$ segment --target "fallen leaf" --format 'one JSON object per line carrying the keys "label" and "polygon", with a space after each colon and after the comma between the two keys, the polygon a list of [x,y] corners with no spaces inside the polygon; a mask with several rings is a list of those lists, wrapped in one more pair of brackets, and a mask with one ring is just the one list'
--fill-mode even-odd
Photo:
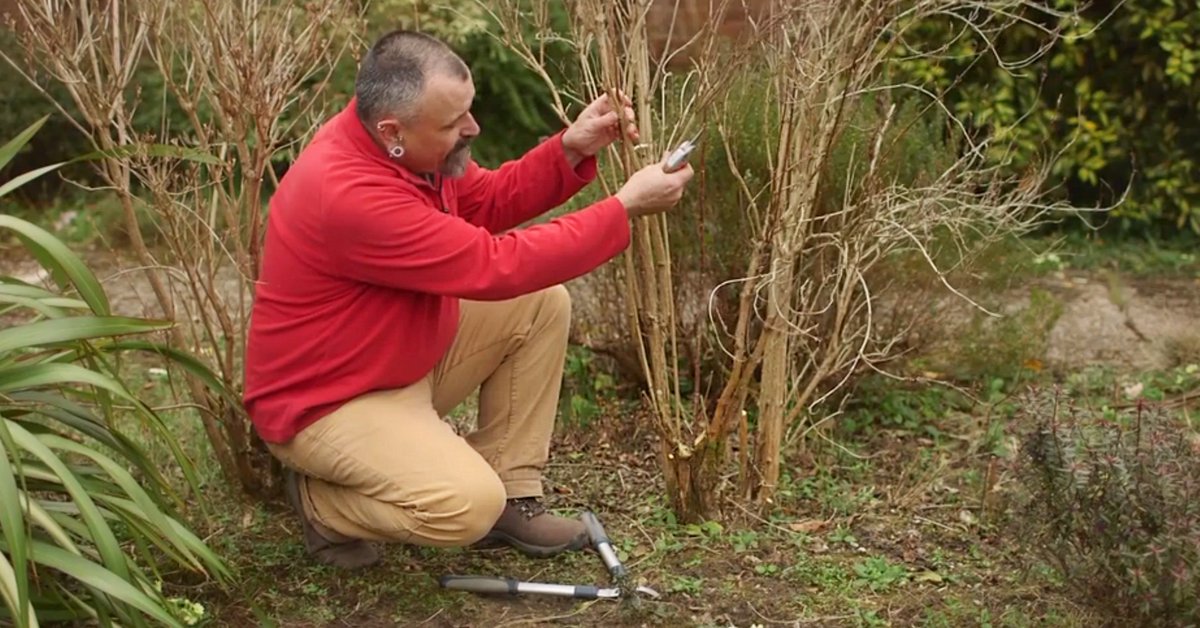
{"label": "fallen leaf", "polygon": [[945,580],[937,572],[929,571],[924,571],[913,576],[912,580],[919,583],[924,582],[939,584]]}
{"label": "fallen leaf", "polygon": [[793,531],[801,533],[813,533],[819,531],[827,526],[827,522],[822,520],[810,519],[808,520],[799,521],[788,524],[788,527]]}

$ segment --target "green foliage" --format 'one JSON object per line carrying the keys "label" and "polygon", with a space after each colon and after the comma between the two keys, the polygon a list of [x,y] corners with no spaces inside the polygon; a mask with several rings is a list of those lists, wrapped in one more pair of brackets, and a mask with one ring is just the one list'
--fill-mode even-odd
{"label": "green foliage", "polygon": [[1088,410],[1057,394],[1035,392],[1022,406],[1026,427],[1017,469],[1024,491],[1013,508],[1015,535],[1033,550],[1028,556],[1048,562],[1072,591],[1114,619],[1130,625],[1191,625],[1200,620],[1200,473],[1200,435],[1189,421],[1141,405],[1118,413]]}
{"label": "green foliage", "polygon": [[563,386],[560,395],[560,419],[566,424],[579,427],[586,427],[602,413],[604,404],[615,403],[617,396],[616,381],[611,373],[596,363],[596,356],[585,347],[570,345],[564,368]]}
{"label": "green foliage", "polygon": [[905,583],[909,578],[908,570],[902,565],[898,565],[890,562],[884,557],[871,557],[859,562],[854,565],[853,570],[857,577],[856,584],[865,586],[876,592],[886,590]]}
{"label": "green foliage", "polygon": [[1040,370],[1040,361],[1045,352],[1047,336],[1062,312],[1062,303],[1046,290],[1030,289],[1028,306],[995,320],[984,313],[976,313],[962,339],[963,343],[956,375],[969,377],[992,376],[1016,379],[1023,370]]}
{"label": "green foliage", "polygon": [[[118,405],[124,405],[173,457],[195,489],[195,474],[168,426],[122,383],[116,361],[130,349],[160,352],[158,345],[116,340],[121,336],[144,334],[169,328],[169,323],[114,316],[100,283],[77,256],[45,230],[9,215],[0,215],[0,229],[15,233],[58,286],[56,291],[9,277],[0,277],[0,315],[16,321],[0,332],[0,595],[0,620],[21,627],[49,620],[91,619],[102,625],[183,625],[198,620],[196,604],[161,591],[165,568],[228,578],[226,565],[173,514],[182,502],[145,450],[114,426]],[[42,124],[38,122],[0,149],[0,167],[6,165]],[[16,177],[14,182],[36,178]]]}
{"label": "green foliage", "polygon": [[1156,239],[1132,238],[1105,238],[1095,234],[1083,234],[1073,233],[1064,238],[1054,258],[1043,261],[1052,263],[1049,269],[1110,270],[1124,275],[1141,276],[1167,276],[1200,277],[1200,237],[1185,232],[1171,238]]}
{"label": "green foliage", "polygon": [[937,385],[910,386],[889,377],[873,374],[865,377],[856,385],[853,397],[846,406],[844,416],[839,419],[839,427],[850,435],[875,429],[898,429],[935,435],[940,433],[936,426],[947,414],[955,410],[966,410],[970,408],[969,400],[955,389]]}
{"label": "green foliage", "polygon": [[[975,34],[953,19],[919,25],[894,49],[897,80],[917,84],[945,97],[955,112],[977,130],[985,130],[997,139],[991,156],[1016,172],[1054,155],[1053,180],[1077,206],[1111,205],[1128,189],[1129,197],[1116,211],[1121,227],[1167,234],[1184,227],[1200,234],[1200,126],[1195,123],[1200,97],[1200,48],[1200,14],[1193,3],[1170,0],[1144,0],[1135,2],[1058,0],[1051,4],[1066,10],[1081,8],[1080,19],[1027,15],[1032,21],[1004,31],[996,40],[996,52],[1009,63],[1033,57],[1030,65],[1013,71],[1003,68]],[[1064,38],[1042,56],[1035,55],[1049,40],[1042,28],[1061,28]],[[938,51],[937,55],[921,56],[914,53]]]}

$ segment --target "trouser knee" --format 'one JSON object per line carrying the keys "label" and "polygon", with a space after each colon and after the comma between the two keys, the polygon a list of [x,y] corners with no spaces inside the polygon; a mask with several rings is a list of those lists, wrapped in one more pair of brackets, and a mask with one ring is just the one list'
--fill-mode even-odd
{"label": "trouser knee", "polygon": [[456,546],[469,545],[479,540],[489,532],[502,513],[506,502],[506,488],[493,472],[469,478],[461,478],[443,489],[440,496],[424,507],[419,517],[423,521],[417,532],[418,536],[427,538],[414,540],[436,545]]}
{"label": "trouser knee", "polygon": [[560,319],[565,322],[569,322],[572,308],[572,303],[570,294],[566,287],[560,284],[551,287],[541,291],[542,307],[546,314],[555,320]]}

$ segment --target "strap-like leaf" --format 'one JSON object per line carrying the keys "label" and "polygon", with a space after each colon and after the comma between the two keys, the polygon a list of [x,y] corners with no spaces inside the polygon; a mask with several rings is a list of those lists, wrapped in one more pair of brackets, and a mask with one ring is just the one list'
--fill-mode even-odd
{"label": "strap-like leaf", "polygon": [[189,529],[173,517],[165,517],[166,529],[155,527],[143,516],[143,510],[130,500],[110,495],[98,495],[97,500],[102,502],[112,511],[121,513],[125,516],[127,524],[143,531],[143,536],[153,542],[164,552],[181,564],[191,563],[198,571],[205,571],[223,581],[227,581],[231,576],[230,568],[226,562],[209,548],[206,544]]}
{"label": "strap-like leaf", "polygon": [[9,609],[17,627],[24,627],[35,628],[39,626],[38,619],[34,606],[28,599],[20,594],[16,573],[5,555],[0,552],[0,595]]}
{"label": "strap-like leaf", "polygon": [[11,604],[18,627],[36,625],[36,621],[30,623],[26,621],[26,610],[30,609],[29,602],[27,527],[22,514],[21,499],[24,493],[19,485],[14,470],[20,467],[13,462],[21,460],[20,452],[8,428],[9,423],[8,419],[0,419],[0,527],[15,566],[15,578],[13,585],[14,598]]}
{"label": "strap-like leaf", "polygon": [[0,292],[0,303],[6,303],[32,310],[48,318],[60,318],[68,314],[62,308],[53,306],[42,300],[9,295]]}
{"label": "strap-like leaf", "polygon": [[[36,500],[26,500],[27,513],[31,521],[44,530],[58,546],[76,555],[83,556],[82,552],[76,545],[65,528],[55,518],[52,514],[48,511]],[[71,521],[75,521],[72,517]]]}
{"label": "strap-like leaf", "polygon": [[32,542],[31,555],[35,562],[62,572],[84,584],[91,586],[141,611],[151,618],[166,625],[182,627],[182,624],[157,602],[125,579],[100,565],[70,553],[55,546],[36,540]]}
{"label": "strap-like leaf", "polygon": [[75,341],[151,332],[168,328],[173,325],[168,322],[123,317],[103,316],[73,316],[40,321],[16,326],[0,331],[0,354],[20,349]]}
{"label": "strap-like leaf", "polygon": [[41,167],[14,177],[2,185],[0,185],[0,197],[4,196],[16,189],[48,173],[58,169],[70,162],[60,162],[53,164]]}
{"label": "strap-like leaf", "polygon": [[143,340],[125,339],[107,343],[97,348],[107,353],[113,353],[127,351],[140,351],[161,356],[182,367],[189,373],[197,377],[212,391],[236,407],[240,406],[241,401],[208,366],[189,353],[163,344]]}
{"label": "strap-like leaf", "polygon": [[158,506],[140,486],[129,472],[106,456],[97,451],[56,435],[46,434],[38,438],[53,449],[67,451],[90,459],[100,466],[117,485],[131,500],[134,507],[132,512],[152,524],[162,538],[173,545],[187,557],[187,562],[199,570],[206,568],[197,558],[190,547],[179,539],[169,521],[169,517],[160,510]]}
{"label": "strap-like leaf", "polygon": [[[87,409],[60,395],[37,391],[30,391],[10,395],[16,401],[34,403],[31,411],[51,419],[84,435],[89,437],[121,454],[146,481],[150,482],[157,493],[161,492],[170,493],[172,489],[158,466],[153,463],[140,445],[133,441],[120,431],[113,430]],[[34,431],[28,423],[21,422],[23,426]]]}
{"label": "strap-like leaf", "polygon": [[80,516],[87,525],[93,542],[99,551],[105,566],[119,576],[128,579],[130,574],[126,559],[112,530],[105,520],[103,515],[71,469],[48,447],[32,434],[19,425],[9,422],[7,426],[13,440],[19,447],[44,464],[57,475],[74,504],[79,508]]}
{"label": "strap-like leaf", "polygon": [[96,315],[110,315],[110,307],[106,296],[99,282],[83,261],[62,242],[45,230],[29,222],[10,215],[0,215],[0,228],[6,228],[17,232],[31,252],[51,274],[60,287],[65,288],[71,284]]}
{"label": "strap-like leaf", "polygon": [[117,381],[110,377],[74,364],[40,363],[36,364],[19,364],[0,368],[0,393],[14,392],[42,386],[54,386],[74,383],[91,385],[110,391],[127,400],[135,401],[128,391]]}
{"label": "strap-like leaf", "polygon": [[33,137],[49,118],[47,114],[30,125],[15,137],[0,148],[0,169],[3,169]]}

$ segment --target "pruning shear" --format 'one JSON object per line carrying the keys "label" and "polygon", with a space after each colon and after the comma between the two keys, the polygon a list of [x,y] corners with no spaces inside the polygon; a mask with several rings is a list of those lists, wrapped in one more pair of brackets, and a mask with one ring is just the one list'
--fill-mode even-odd
{"label": "pruning shear", "polygon": [[[520,581],[512,578],[466,575],[442,575],[438,581],[442,588],[465,591],[487,595],[504,595],[539,594],[591,600],[600,599],[619,599],[625,595],[624,585],[628,578],[628,571],[620,561],[604,529],[595,515],[586,510],[581,517],[587,530],[591,544],[600,556],[615,581],[616,586],[605,587]],[[632,589],[635,594],[656,600],[662,596],[652,588],[640,585]]]}
{"label": "pruning shear", "polygon": [[691,152],[695,149],[700,136],[697,136],[680,144],[667,158],[662,169],[666,172],[670,173],[682,168]]}

